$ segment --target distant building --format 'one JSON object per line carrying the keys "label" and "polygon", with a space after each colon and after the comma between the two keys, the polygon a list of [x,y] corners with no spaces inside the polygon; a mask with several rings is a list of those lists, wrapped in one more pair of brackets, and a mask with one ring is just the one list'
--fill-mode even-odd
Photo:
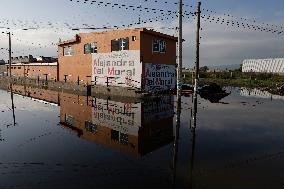
{"label": "distant building", "polygon": [[42,63],[49,63],[58,62],[58,58],[51,57],[47,57],[41,56],[35,59],[38,60],[35,62]]}
{"label": "distant building", "polygon": [[31,55],[27,55],[29,56],[25,56],[13,57],[10,59],[12,60],[11,63],[14,64],[19,64],[19,63],[23,64],[36,63],[34,62],[41,63],[50,63],[57,62],[58,60],[57,58],[49,57],[39,56],[41,57],[35,58]]}
{"label": "distant building", "polygon": [[[11,66],[11,70],[12,76],[19,77],[23,77],[35,79],[48,80],[58,80],[58,64],[57,62],[51,63],[40,63],[34,62],[36,63],[30,63],[28,64],[24,63],[12,64]],[[7,65],[7,72],[9,72],[9,65]]]}
{"label": "distant building", "polygon": [[247,72],[264,73],[269,73],[280,74],[284,74],[284,58],[272,58],[270,59],[248,59],[243,61],[242,70],[242,72]]}
{"label": "distant building", "polygon": [[85,33],[78,34],[73,40],[66,41],[59,44],[59,67],[60,71],[59,78],[60,81],[69,81],[74,82],[78,80],[85,82],[92,82],[98,85],[104,85],[131,88],[148,92],[152,92],[171,89],[175,87],[176,57],[176,46],[177,38],[172,36],[142,28],[137,29],[130,29],[107,31],[103,32]]}
{"label": "distant building", "polygon": [[[11,70],[12,76],[19,77],[24,77],[37,79],[46,80],[58,80],[59,71],[58,66],[57,58],[48,57],[44,57],[42,56],[38,58],[35,58],[31,55],[27,56],[12,57],[11,66]],[[7,70],[7,73],[9,73],[9,65],[6,66]]]}
{"label": "distant building", "polygon": [[12,64],[23,63],[31,63],[36,62],[36,59],[31,55],[27,56],[25,56],[13,57],[11,58],[11,62]]}

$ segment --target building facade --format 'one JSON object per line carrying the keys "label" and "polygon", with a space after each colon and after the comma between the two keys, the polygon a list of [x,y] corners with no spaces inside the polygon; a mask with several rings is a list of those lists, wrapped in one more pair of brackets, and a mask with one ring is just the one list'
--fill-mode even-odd
{"label": "building facade", "polygon": [[101,85],[133,88],[135,90],[151,92],[171,89],[175,87],[176,65],[176,46],[177,38],[175,37],[142,28],[137,29],[129,29],[90,33],[83,33],[76,35],[75,39],[63,42],[59,44],[59,80],[64,81],[90,83]]}
{"label": "building facade", "polygon": [[242,70],[242,72],[247,72],[264,73],[283,74],[284,74],[284,58],[273,58],[269,59],[248,59],[243,61]]}
{"label": "building facade", "polygon": [[31,55],[27,55],[29,56],[25,56],[13,57],[11,58],[11,62],[12,64],[25,63],[31,63],[36,62],[36,59]]}
{"label": "building facade", "polygon": [[[12,64],[11,67],[11,72],[12,76],[17,77],[24,77],[33,79],[48,80],[58,80],[59,71],[57,62],[51,63],[40,63],[36,62],[34,63],[22,63]],[[7,70],[7,73],[9,73],[9,65],[6,66]]]}
{"label": "building facade", "polygon": [[[26,56],[12,57],[11,66],[11,72],[12,76],[17,77],[22,77],[34,79],[47,80],[58,80],[59,75],[58,62],[58,58],[39,56],[41,57],[35,58],[31,55],[28,56]],[[5,72],[7,76],[8,74],[10,69],[10,65],[6,63],[6,70]]]}

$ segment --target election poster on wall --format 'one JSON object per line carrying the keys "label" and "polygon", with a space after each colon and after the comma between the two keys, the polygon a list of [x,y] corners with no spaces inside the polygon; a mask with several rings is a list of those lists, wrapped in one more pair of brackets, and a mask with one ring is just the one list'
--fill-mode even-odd
{"label": "election poster on wall", "polygon": [[92,55],[92,81],[96,81],[96,85],[104,85],[115,86],[126,87],[141,88],[142,64],[140,61],[140,50],[126,50],[124,51],[116,51],[109,53],[98,53]]}
{"label": "election poster on wall", "polygon": [[144,78],[145,90],[149,92],[163,91],[164,90],[174,89],[176,84],[176,70],[175,65],[155,64],[148,63],[146,64],[145,65],[145,74]]}

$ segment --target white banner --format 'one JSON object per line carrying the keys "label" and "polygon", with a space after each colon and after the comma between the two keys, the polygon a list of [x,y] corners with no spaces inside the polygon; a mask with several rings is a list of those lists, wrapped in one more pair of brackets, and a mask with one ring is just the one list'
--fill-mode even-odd
{"label": "white banner", "polygon": [[126,51],[117,51],[109,53],[103,53],[93,54],[92,59],[92,80],[97,82],[98,85],[102,85],[117,86],[126,87],[141,88],[142,64],[140,61],[140,50],[128,50]]}
{"label": "white banner", "polygon": [[148,63],[146,64],[145,65],[145,90],[148,91],[152,92],[166,90],[170,89],[174,89],[176,84],[176,70],[175,65],[156,64],[152,64]]}

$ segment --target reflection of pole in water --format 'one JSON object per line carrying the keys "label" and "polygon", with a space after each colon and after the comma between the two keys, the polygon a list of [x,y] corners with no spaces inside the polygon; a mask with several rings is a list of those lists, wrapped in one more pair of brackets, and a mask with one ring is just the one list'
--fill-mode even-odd
{"label": "reflection of pole in water", "polygon": [[175,135],[173,146],[173,178],[173,188],[177,187],[176,186],[176,174],[177,164],[178,154],[179,138],[180,124],[181,108],[181,95],[178,95],[177,97],[177,101],[176,118]]}
{"label": "reflection of pole in water", "polygon": [[13,93],[12,84],[10,84],[11,98],[12,107],[13,119],[13,123],[14,127],[16,124],[15,115],[15,111],[14,102]]}
{"label": "reflection of pole in water", "polygon": [[194,99],[194,103],[193,107],[192,116],[191,135],[192,133],[191,147],[190,164],[190,180],[189,178],[190,184],[190,188],[193,188],[193,177],[194,165],[195,149],[196,130],[197,120],[197,93],[193,95],[196,95]]}
{"label": "reflection of pole in water", "polygon": [[192,140],[190,164],[190,188],[193,188],[193,178],[194,164],[195,144],[195,139],[196,135],[195,134],[196,125],[197,119],[196,121],[197,115],[197,107],[198,109],[197,102],[198,85],[199,79],[199,66],[200,56],[199,58],[200,52],[200,28],[201,6],[201,2],[198,2],[197,11],[197,19],[196,38],[196,56],[195,75],[195,80],[194,87],[193,102],[192,121],[191,126]]}

